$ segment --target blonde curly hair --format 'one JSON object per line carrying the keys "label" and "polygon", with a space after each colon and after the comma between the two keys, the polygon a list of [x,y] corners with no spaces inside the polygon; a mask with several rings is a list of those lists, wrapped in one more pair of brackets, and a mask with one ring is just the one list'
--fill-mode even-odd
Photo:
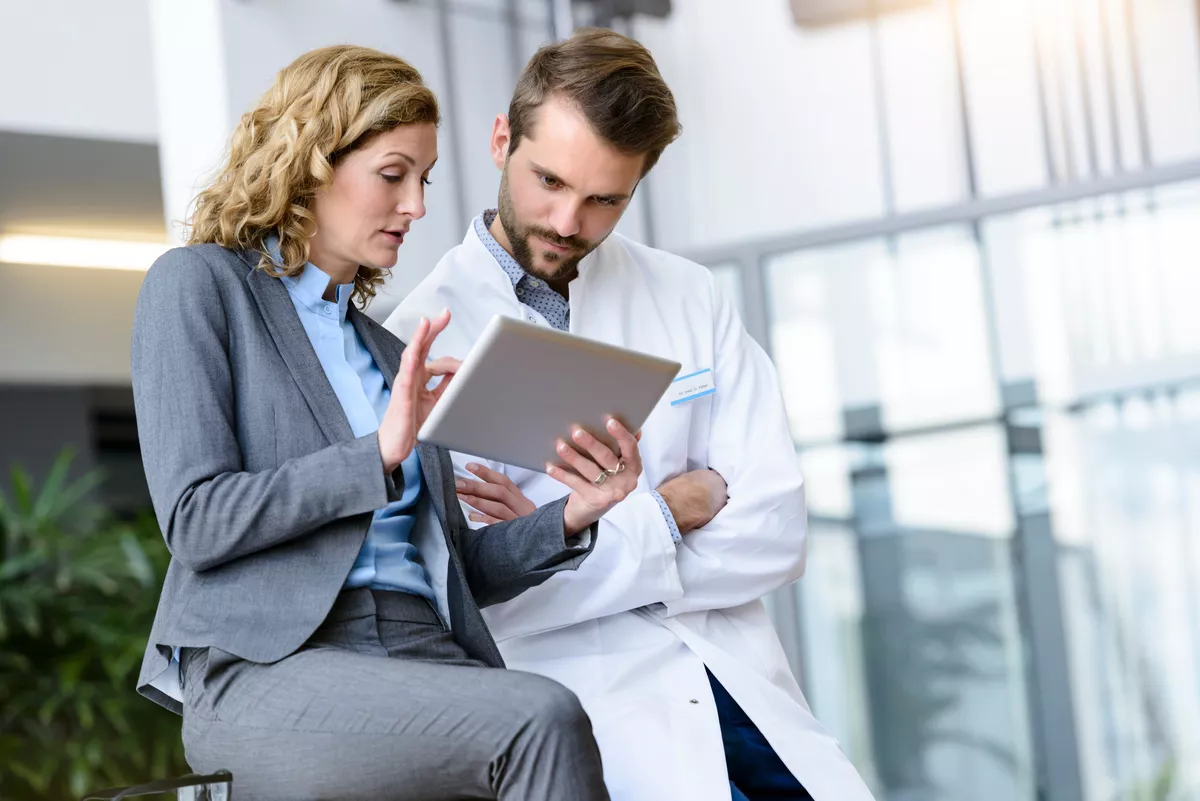
{"label": "blonde curly hair", "polygon": [[[437,98],[424,84],[418,71],[400,58],[359,46],[334,46],[308,51],[282,70],[255,108],[243,115],[231,137],[228,160],[212,183],[197,196],[190,222],[189,244],[216,243],[234,250],[257,251],[260,255],[259,267],[278,275],[298,275],[309,260],[310,239],[316,228],[311,206],[314,196],[332,182],[334,169],[342,157],[367,143],[374,136],[407,124],[440,122]],[[354,281],[353,299],[363,308],[390,271],[360,266]],[[270,235],[278,237],[280,265],[276,266],[265,246]]]}

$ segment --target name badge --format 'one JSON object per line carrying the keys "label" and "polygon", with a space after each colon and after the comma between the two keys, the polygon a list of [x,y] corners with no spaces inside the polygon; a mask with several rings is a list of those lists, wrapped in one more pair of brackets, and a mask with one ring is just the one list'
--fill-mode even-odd
{"label": "name badge", "polygon": [[670,405],[675,406],[690,402],[702,397],[714,394],[716,390],[713,372],[710,368],[686,375],[674,380],[667,393],[670,399]]}

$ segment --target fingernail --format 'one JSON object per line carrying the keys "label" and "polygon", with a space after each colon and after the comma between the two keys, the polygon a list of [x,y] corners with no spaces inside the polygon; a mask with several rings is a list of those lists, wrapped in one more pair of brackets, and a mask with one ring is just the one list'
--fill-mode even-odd
{"label": "fingernail", "polygon": [[569,449],[566,443],[560,442],[558,445],[558,450],[563,453],[567,453]]}
{"label": "fingernail", "polygon": [[478,472],[480,469],[480,465],[475,463],[469,463],[466,468],[472,472]]}
{"label": "fingernail", "polygon": [[455,483],[456,489],[461,490],[466,488],[466,482],[460,479],[456,479]]}
{"label": "fingernail", "polygon": [[557,474],[558,471],[556,467],[548,463],[546,467],[547,473],[552,475]]}
{"label": "fingernail", "polygon": [[577,439],[581,439],[584,433],[582,429],[575,429],[573,433],[573,437]]}
{"label": "fingernail", "polygon": [[616,430],[618,427],[617,421],[610,418],[607,423],[607,427],[611,430]]}

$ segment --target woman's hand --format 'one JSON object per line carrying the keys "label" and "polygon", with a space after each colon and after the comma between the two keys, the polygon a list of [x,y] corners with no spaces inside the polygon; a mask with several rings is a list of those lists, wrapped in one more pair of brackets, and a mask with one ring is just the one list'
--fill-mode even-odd
{"label": "woman's hand", "polygon": [[460,478],[456,479],[457,496],[475,510],[469,516],[471,521],[492,524],[507,520],[511,520],[531,514],[537,508],[506,475],[479,464],[471,463],[466,466],[481,481],[471,481]]}
{"label": "woman's hand", "polygon": [[606,427],[618,444],[619,452],[615,453],[606,445],[581,428],[575,428],[572,437],[574,447],[562,439],[557,442],[557,450],[563,465],[547,465],[547,474],[569,487],[572,491],[564,510],[564,525],[567,536],[575,536],[590,526],[631,493],[636,487],[642,471],[642,463],[638,446],[640,435],[634,436],[620,422],[610,418]]}
{"label": "woman's hand", "polygon": [[[444,393],[461,364],[459,360],[447,357],[427,361],[430,348],[434,340],[450,323],[450,311],[445,309],[432,323],[426,318],[422,317],[412,338],[404,350],[387,409],[378,430],[380,450],[386,473],[394,472],[415,447],[417,434],[436,403]],[[438,376],[442,379],[432,390],[427,387],[433,378]]]}

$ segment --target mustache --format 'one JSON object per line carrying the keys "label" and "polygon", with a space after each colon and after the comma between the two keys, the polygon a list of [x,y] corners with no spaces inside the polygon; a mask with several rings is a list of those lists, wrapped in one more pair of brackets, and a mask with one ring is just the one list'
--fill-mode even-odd
{"label": "mustache", "polygon": [[545,229],[535,228],[530,228],[528,233],[550,243],[563,247],[581,250],[586,249],[588,243],[585,241],[576,237],[562,237],[554,232]]}

